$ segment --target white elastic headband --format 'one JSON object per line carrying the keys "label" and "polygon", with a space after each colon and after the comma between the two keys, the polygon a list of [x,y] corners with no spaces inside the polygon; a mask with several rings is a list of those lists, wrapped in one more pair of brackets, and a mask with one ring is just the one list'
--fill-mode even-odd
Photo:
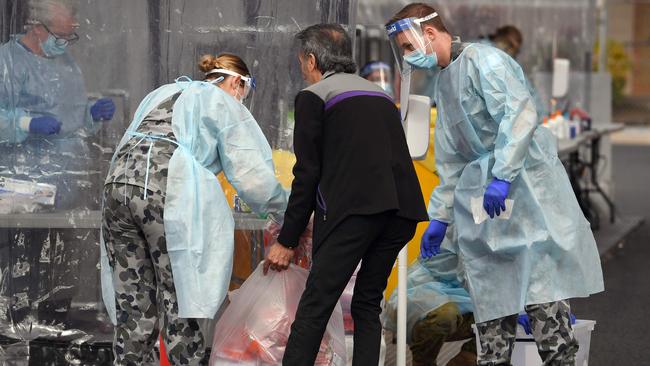
{"label": "white elastic headband", "polygon": [[246,82],[250,82],[252,78],[244,76],[236,72],[226,69],[213,69],[206,73],[206,76],[217,73],[226,74],[232,76],[239,76],[243,80]]}
{"label": "white elastic headband", "polygon": [[419,25],[424,22],[428,21],[437,17],[439,13],[435,12],[424,17],[416,19],[413,21],[418,25]]}

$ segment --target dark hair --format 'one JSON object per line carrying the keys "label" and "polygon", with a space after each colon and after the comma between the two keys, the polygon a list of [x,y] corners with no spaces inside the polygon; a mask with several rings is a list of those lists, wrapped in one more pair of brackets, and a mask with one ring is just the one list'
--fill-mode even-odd
{"label": "dark hair", "polygon": [[[386,25],[387,26],[400,20],[408,18],[422,18],[437,11],[433,7],[423,3],[413,3],[406,6],[395,15]],[[421,23],[421,25],[428,25],[433,27],[439,31],[450,34],[445,26],[439,13],[438,16],[425,22]]]}
{"label": "dark hair", "polygon": [[356,72],[357,67],[352,57],[352,43],[350,38],[344,29],[339,24],[316,24],[305,29],[298,33],[294,38],[299,42],[300,54],[305,57],[312,53],[315,57],[317,69],[322,73],[331,71],[335,72],[354,73]]}
{"label": "dark hair", "polygon": [[496,30],[494,34],[490,35],[489,38],[491,41],[504,40],[511,40],[515,41],[519,45],[521,45],[523,41],[523,37],[521,31],[516,27],[511,25],[507,25],[501,27]]}

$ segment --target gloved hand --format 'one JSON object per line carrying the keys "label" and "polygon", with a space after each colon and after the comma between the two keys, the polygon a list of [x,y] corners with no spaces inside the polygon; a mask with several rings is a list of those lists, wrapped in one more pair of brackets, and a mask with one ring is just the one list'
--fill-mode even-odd
{"label": "gloved hand", "polygon": [[94,121],[108,120],[112,119],[116,109],[114,102],[109,98],[101,98],[95,103],[91,106],[90,111],[92,117]]}
{"label": "gloved hand", "polygon": [[49,135],[57,134],[60,132],[62,123],[55,118],[50,116],[39,116],[31,119],[29,126],[29,132],[34,134]]}
{"label": "gloved hand", "polygon": [[501,212],[506,210],[505,200],[509,193],[510,183],[506,181],[494,178],[485,191],[483,204],[484,208],[491,218],[494,218],[495,214],[499,216]]}
{"label": "gloved hand", "polygon": [[429,225],[422,237],[421,244],[421,256],[426,259],[436,255],[440,253],[440,246],[445,236],[446,231],[448,224],[442,222],[437,220],[431,220]]}
{"label": "gloved hand", "polygon": [[[532,330],[530,322],[530,320],[527,314],[519,314],[517,320],[518,324],[522,326],[526,334],[530,335],[532,334]],[[576,316],[572,313],[570,313],[570,321],[573,326],[576,322]]]}
{"label": "gloved hand", "polygon": [[530,320],[527,314],[519,314],[517,321],[518,324],[522,326],[526,334],[531,335],[532,331],[531,327]]}

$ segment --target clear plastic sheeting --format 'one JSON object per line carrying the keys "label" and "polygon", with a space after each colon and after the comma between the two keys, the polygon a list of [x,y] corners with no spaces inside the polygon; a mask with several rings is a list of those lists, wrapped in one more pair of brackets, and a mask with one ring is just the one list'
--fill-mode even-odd
{"label": "clear plastic sheeting", "polygon": [[[352,31],[355,27],[356,0],[259,0],[227,1],[223,0],[161,1],[41,0],[38,17],[31,13],[27,0],[0,0],[0,129],[0,363],[21,364],[110,364],[110,351],[105,348],[112,340],[112,327],[103,311],[98,273],[101,188],[115,146],[129,122],[134,109],[149,91],[182,75],[200,79],[197,64],[201,54],[229,52],[243,57],[257,80],[257,90],[249,105],[273,148],[291,150],[294,95],[304,86],[296,58],[293,36],[297,31],[315,23],[336,21]],[[47,59],[25,34],[42,22],[53,28],[50,3],[58,2],[75,9],[78,41],[68,45],[62,55]],[[256,218],[238,216],[236,220],[239,229],[255,240],[242,240],[250,245],[250,266],[254,268],[263,255],[262,235]],[[110,121],[101,121],[91,107],[101,98],[110,98],[117,109]],[[47,51],[57,51],[50,44]]]}
{"label": "clear plastic sheeting", "polygon": [[[488,37],[495,32],[497,28],[507,25],[513,25],[519,29],[523,36],[523,44],[517,59],[534,85],[546,108],[550,107],[551,73],[554,58],[570,59],[572,75],[569,94],[572,103],[589,110],[590,98],[592,61],[594,46],[596,39],[596,2],[591,0],[440,0],[424,2],[434,6],[452,35],[460,36],[463,41],[474,41]],[[357,23],[363,25],[364,35],[371,39],[373,33],[368,30],[381,27],[402,8],[412,2],[407,0],[359,0],[359,7]],[[363,63],[369,61],[363,56],[393,64],[392,57],[388,49],[379,47],[377,52],[363,52],[359,61]],[[364,38],[357,41],[363,50]]]}
{"label": "clear plastic sheeting", "polygon": [[151,52],[162,60],[157,78],[165,83],[180,75],[187,75],[195,79],[204,77],[197,70],[196,63],[201,55],[228,52],[241,56],[248,66],[257,83],[254,99],[248,104],[252,114],[256,117],[273,148],[290,149],[292,141],[293,117],[293,97],[304,86],[296,57],[297,53],[293,43],[293,37],[298,31],[316,23],[339,23],[353,31],[356,7],[356,0],[326,0],[296,1],[286,0],[264,1],[260,0],[252,1],[170,0],[157,9],[160,13],[159,20],[152,27],[162,29],[158,36],[158,45]]}
{"label": "clear plastic sheeting", "polygon": [[[551,71],[553,56],[571,59],[573,70],[580,71],[591,70],[591,58],[596,33],[595,10],[595,2],[591,0],[441,0],[433,2],[427,2],[436,8],[451,33],[461,37],[463,41],[470,41],[489,36],[498,28],[505,25],[514,25],[523,33],[523,45],[518,60],[529,71]],[[391,1],[383,0],[359,0],[358,24],[367,25],[384,25],[399,9],[412,2],[405,0]]]}

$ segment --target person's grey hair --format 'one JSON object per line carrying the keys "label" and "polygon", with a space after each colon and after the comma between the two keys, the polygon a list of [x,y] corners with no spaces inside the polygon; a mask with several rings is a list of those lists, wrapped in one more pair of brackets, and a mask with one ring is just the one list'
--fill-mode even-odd
{"label": "person's grey hair", "polygon": [[63,8],[74,17],[77,13],[78,9],[78,0],[29,0],[29,13],[28,22],[31,24],[35,24],[42,23],[49,24],[51,23],[56,12]]}
{"label": "person's grey hair", "polygon": [[300,54],[304,57],[313,54],[316,61],[316,67],[322,74],[331,71],[335,72],[356,73],[357,66],[352,57],[352,42],[346,31],[338,24],[318,24],[309,27],[298,33],[295,37],[299,44]]}

